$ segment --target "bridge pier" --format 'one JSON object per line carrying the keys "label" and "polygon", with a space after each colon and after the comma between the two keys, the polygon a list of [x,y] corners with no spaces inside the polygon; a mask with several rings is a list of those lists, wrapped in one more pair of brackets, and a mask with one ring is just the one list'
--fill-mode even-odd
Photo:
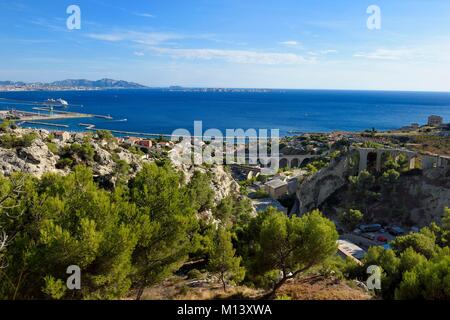
{"label": "bridge pier", "polygon": [[408,153],[407,155],[408,159],[409,167],[410,170],[414,169],[416,165],[416,155]]}
{"label": "bridge pier", "polygon": [[383,152],[377,151],[376,156],[377,156],[376,163],[376,171],[379,172],[381,171],[382,160],[382,156]]}
{"label": "bridge pier", "polygon": [[422,169],[425,170],[431,169],[438,166],[438,162],[439,160],[437,156],[433,156],[425,155],[422,159]]}
{"label": "bridge pier", "polygon": [[369,151],[366,149],[358,149],[359,153],[359,172],[363,171],[367,169],[367,163]]}

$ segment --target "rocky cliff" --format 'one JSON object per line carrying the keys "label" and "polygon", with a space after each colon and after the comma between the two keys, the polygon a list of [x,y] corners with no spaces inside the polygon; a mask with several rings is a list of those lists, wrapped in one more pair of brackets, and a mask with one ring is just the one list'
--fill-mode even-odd
{"label": "rocky cliff", "polygon": [[352,171],[350,167],[350,158],[345,156],[344,156],[332,161],[328,167],[324,168],[315,174],[305,178],[299,185],[297,190],[298,208],[298,213],[303,214],[317,208],[335,192],[344,186],[345,186],[348,181],[348,176]]}
{"label": "rocky cliff", "polygon": [[229,172],[225,170],[224,166],[220,165],[203,166],[201,165],[186,164],[186,163],[180,155],[180,153],[184,152],[188,152],[191,150],[185,149],[181,150],[177,148],[175,148],[169,153],[169,157],[174,165],[176,169],[184,173],[187,182],[189,182],[191,178],[195,171],[199,171],[205,173],[209,173],[211,178],[211,187],[215,194],[215,203],[218,203],[224,198],[231,194],[239,192],[240,188],[239,184],[235,181]]}
{"label": "rocky cliff", "polygon": [[[50,172],[62,174],[67,174],[70,170],[70,166],[61,166],[60,161],[62,158],[61,151],[74,144],[83,145],[89,145],[93,151],[93,155],[92,159],[83,160],[74,155],[73,164],[83,163],[91,167],[95,177],[102,181],[107,180],[112,183],[115,183],[119,160],[129,164],[129,173],[131,177],[141,168],[143,163],[150,160],[134,154],[119,145],[113,140],[108,141],[92,139],[86,139],[86,135],[80,133],[74,134],[65,133],[64,137],[54,137],[48,130],[18,129],[0,133],[0,174],[8,176],[15,172],[25,172],[39,177],[46,173]],[[30,134],[34,135],[34,139],[29,143],[23,146],[11,146],[1,142],[6,136],[18,139]]]}
{"label": "rocky cliff", "polygon": [[[439,222],[445,207],[450,207],[450,169],[440,168],[434,168],[423,171],[419,171],[402,174],[396,184],[396,191],[391,193],[388,199],[382,198],[373,202],[368,209],[366,218],[375,222],[387,224],[389,223],[425,226],[434,221]],[[333,161],[329,166],[306,178],[300,183],[297,191],[298,213],[303,214],[317,208],[324,206],[332,211],[337,208],[346,208],[351,203],[358,203],[359,199],[349,192],[349,176],[357,174],[352,164],[353,160],[351,155],[347,155]]]}

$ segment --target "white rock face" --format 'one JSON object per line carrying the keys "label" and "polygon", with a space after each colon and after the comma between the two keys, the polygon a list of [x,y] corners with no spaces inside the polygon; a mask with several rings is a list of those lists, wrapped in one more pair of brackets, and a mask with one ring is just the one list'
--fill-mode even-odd
{"label": "white rock face", "polygon": [[55,166],[59,157],[50,152],[46,144],[39,139],[36,139],[31,146],[26,148],[8,149],[0,148],[0,173],[6,176],[10,175],[14,172],[22,172],[34,175],[38,177],[47,172],[64,173],[64,171],[56,169]]}
{"label": "white rock face", "polygon": [[220,202],[224,198],[231,194],[239,192],[240,186],[224,168],[223,166],[214,166],[211,168],[212,180],[212,187],[215,192],[215,201]]}
{"label": "white rock face", "polygon": [[336,191],[347,183],[347,179],[349,172],[349,159],[346,157],[340,159],[313,175],[307,178],[301,183],[299,184],[297,192],[297,198],[299,202],[299,213],[303,214],[312,210],[318,207],[330,196]]}
{"label": "white rock face", "polygon": [[[433,221],[439,222],[445,207],[450,207],[450,180],[445,169],[439,168],[425,170],[422,175],[416,176],[402,176],[399,181],[399,189],[401,189],[401,195],[397,195],[399,201],[403,201],[409,209],[405,213],[411,222],[416,225],[421,227],[429,225]],[[349,156],[344,158],[321,170],[314,175],[307,178],[299,185],[297,192],[297,198],[299,202],[299,213],[303,214],[317,208],[322,204],[335,192],[348,183],[348,178],[349,174],[357,174],[350,169],[349,162]],[[394,218],[398,220],[406,217]],[[377,217],[387,219],[390,217]]]}
{"label": "white rock face", "polygon": [[239,192],[240,188],[239,184],[234,180],[230,173],[226,171],[222,165],[213,165],[207,168],[203,166],[196,166],[189,163],[190,156],[186,157],[186,154],[190,155],[190,144],[184,145],[181,143],[169,152],[169,156],[176,169],[184,173],[187,182],[189,182],[195,171],[199,171],[205,173],[207,172],[211,174],[212,181],[211,182],[211,187],[215,194],[215,203],[219,203],[224,198],[231,194]]}
{"label": "white rock face", "polygon": [[[30,147],[24,147],[8,149],[0,147],[0,174],[8,176],[15,172],[23,172],[31,174],[37,177],[41,177],[45,173],[52,173],[67,174],[69,169],[62,170],[55,168],[60,157],[52,153],[47,146],[46,140],[50,133],[46,130],[19,129],[8,132],[16,136],[21,136],[33,132],[38,136],[33,142]],[[110,145],[103,144],[107,150],[101,147],[102,143],[94,140],[90,142],[95,152],[94,161],[88,164],[92,169],[94,176],[102,178],[103,177],[102,181],[108,180],[114,183],[115,179],[114,175],[116,166],[112,156],[112,150],[116,151],[118,158],[128,163],[132,170],[129,176],[134,176],[142,167],[143,162],[150,162],[152,159],[144,160],[125,149],[120,147],[116,144]],[[65,142],[58,139],[52,141],[57,147],[62,148],[76,142],[82,144],[84,140],[84,135],[77,133],[70,136]]]}
{"label": "white rock face", "polygon": [[425,178],[414,177],[409,179],[406,188],[410,196],[417,201],[416,206],[410,213],[410,218],[412,222],[419,226],[427,226],[431,221],[440,222],[445,207],[450,207],[450,177],[445,178],[445,171],[438,169],[432,169],[424,174]]}

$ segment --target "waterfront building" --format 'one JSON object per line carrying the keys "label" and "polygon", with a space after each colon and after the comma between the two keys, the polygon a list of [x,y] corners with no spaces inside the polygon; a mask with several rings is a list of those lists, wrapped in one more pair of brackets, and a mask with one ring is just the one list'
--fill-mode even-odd
{"label": "waterfront building", "polygon": [[71,137],[70,133],[66,131],[57,131],[53,133],[54,137],[59,140],[63,142],[64,142],[68,141]]}
{"label": "waterfront building", "polygon": [[431,126],[439,127],[440,126],[443,124],[443,118],[440,116],[434,115],[432,115],[428,117],[428,125]]}
{"label": "waterfront building", "polygon": [[287,194],[288,192],[288,184],[287,182],[280,179],[275,179],[265,183],[264,187],[265,191],[269,194],[272,199],[278,199]]}
{"label": "waterfront building", "polygon": [[153,146],[151,145],[153,145],[151,140],[147,140],[148,139],[144,140],[140,140],[135,143],[141,147],[143,147],[149,149]]}

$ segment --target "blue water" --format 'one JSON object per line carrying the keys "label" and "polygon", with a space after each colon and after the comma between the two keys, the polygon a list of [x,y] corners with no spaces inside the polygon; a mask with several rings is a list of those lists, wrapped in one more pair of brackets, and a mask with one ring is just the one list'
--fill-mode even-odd
{"label": "blue water", "polygon": [[[242,92],[238,93],[202,92],[177,92],[161,90],[106,90],[108,91],[16,92],[0,92],[0,97],[24,100],[41,101],[51,98],[62,98],[73,104],[80,104],[84,107],[71,107],[67,110],[88,113],[111,115],[115,120],[111,121],[103,119],[78,119],[62,121],[55,121],[70,125],[70,130],[76,131],[83,130],[79,123],[93,123],[99,128],[151,133],[169,133],[178,128],[185,128],[193,132],[193,121],[202,120],[204,129],[217,128],[221,130],[238,128],[279,129],[282,134],[286,134],[290,130],[306,132],[326,132],[338,130],[357,131],[373,128],[380,130],[394,129],[415,122],[424,124],[430,114],[442,115],[446,121],[450,123],[450,93],[388,92],[304,90],[280,91],[258,93]],[[31,106],[13,105],[18,109],[31,110]],[[6,109],[12,105],[1,103],[0,109]],[[126,119],[128,121],[116,121]]]}

